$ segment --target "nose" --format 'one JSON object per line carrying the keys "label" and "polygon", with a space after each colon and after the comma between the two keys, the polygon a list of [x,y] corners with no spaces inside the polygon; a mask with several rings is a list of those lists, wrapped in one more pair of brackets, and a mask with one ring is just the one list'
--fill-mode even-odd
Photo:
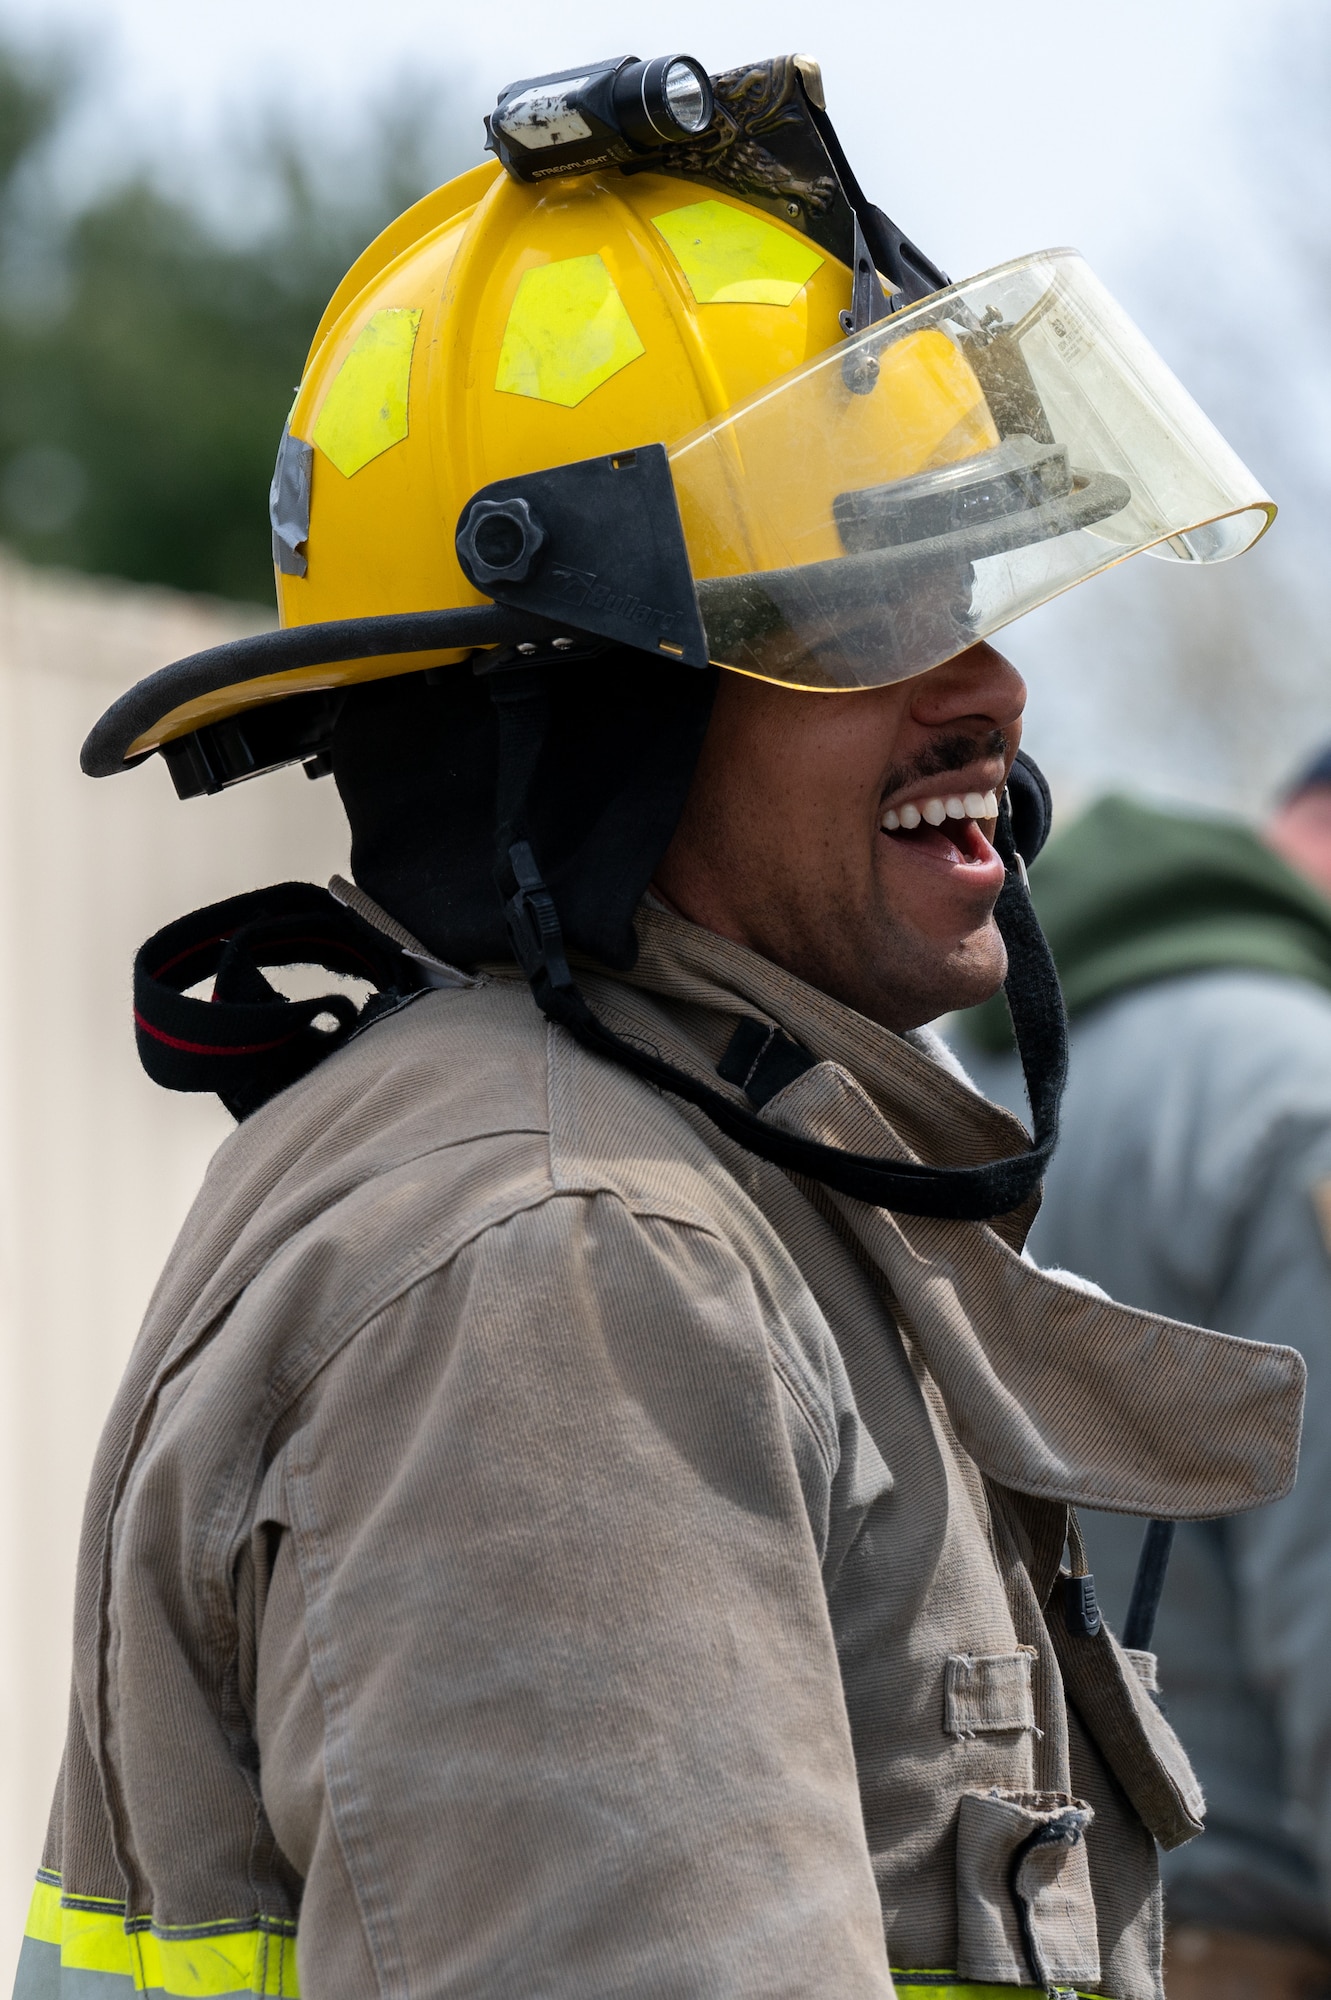
{"label": "nose", "polygon": [[1016,734],[1024,710],[1027,692],[1023,678],[1005,657],[986,642],[978,643],[951,660],[918,677],[910,703],[911,718],[923,727],[955,726],[970,722]]}

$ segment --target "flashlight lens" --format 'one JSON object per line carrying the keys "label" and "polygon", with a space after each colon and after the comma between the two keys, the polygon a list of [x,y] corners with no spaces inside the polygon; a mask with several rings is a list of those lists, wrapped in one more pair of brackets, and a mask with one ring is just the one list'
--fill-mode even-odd
{"label": "flashlight lens", "polygon": [[692,67],[683,61],[676,61],[667,69],[663,87],[666,104],[672,117],[682,130],[691,134],[700,131],[707,122],[710,109],[707,94]]}

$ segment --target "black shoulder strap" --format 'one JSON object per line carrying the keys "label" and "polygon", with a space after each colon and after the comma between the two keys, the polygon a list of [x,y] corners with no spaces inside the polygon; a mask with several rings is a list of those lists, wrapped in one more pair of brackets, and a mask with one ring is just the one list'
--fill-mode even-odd
{"label": "black shoulder strap", "polygon": [[[243,1119],[346,1042],[354,1032],[421,989],[423,981],[412,961],[382,934],[312,883],[286,883],[240,895],[186,916],[158,931],[138,952],[133,970],[136,1044],[143,1067],[154,1081],[174,1091],[215,1091],[236,1117]],[[367,982],[375,991],[362,1008],[341,990],[304,1000],[287,999],[263,976],[262,966],[309,964]],[[187,989],[212,977],[211,999],[189,997]]]}

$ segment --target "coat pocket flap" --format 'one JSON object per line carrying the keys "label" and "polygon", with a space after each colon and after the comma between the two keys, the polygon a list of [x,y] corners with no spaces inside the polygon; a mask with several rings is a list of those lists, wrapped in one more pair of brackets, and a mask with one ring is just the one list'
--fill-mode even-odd
{"label": "coat pocket flap", "polygon": [[1090,1806],[1064,1793],[995,1790],[963,1793],[960,1804],[957,1842],[958,1974],[964,1980],[1046,1988],[1098,1984],[1100,1977],[1098,1932],[1084,1836],[1093,1816]]}
{"label": "coat pocket flap", "polygon": [[1203,1830],[1205,1800],[1184,1748],[1149,1691],[1142,1671],[1150,1656],[1129,1656],[1103,1623],[1094,1637],[1071,1634],[1056,1609],[1048,1623],[1068,1694],[1087,1729],[1149,1831],[1165,1850],[1181,1846]]}

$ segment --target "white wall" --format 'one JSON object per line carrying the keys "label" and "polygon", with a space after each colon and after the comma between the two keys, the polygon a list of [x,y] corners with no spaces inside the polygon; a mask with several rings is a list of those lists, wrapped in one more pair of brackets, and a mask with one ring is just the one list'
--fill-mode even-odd
{"label": "white wall", "polygon": [[130,983],[133,952],[155,928],[197,906],[252,886],[293,877],[321,881],[346,865],[346,828],[331,780],[311,784],[298,769],[245,785],[219,798],[178,802],[161,761],[107,781],[91,782],[78,771],[78,747],[89,725],[117,694],[155,667],[260,624],[263,616],[156,591],[25,569],[0,554],[0,935],[6,960],[0,984],[0,1968],[20,1933],[65,1729],[72,1581],[83,1494],[98,1434],[152,1286],[212,1151],[233,1125],[217,1101],[159,1091],[139,1069],[131,1030]]}

